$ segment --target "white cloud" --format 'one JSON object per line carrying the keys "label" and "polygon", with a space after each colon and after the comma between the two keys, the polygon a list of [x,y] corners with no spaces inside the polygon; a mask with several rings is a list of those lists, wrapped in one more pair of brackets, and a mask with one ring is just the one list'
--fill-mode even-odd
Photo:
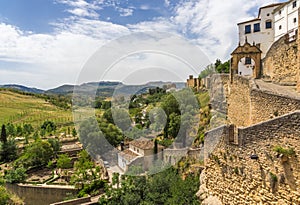
{"label": "white cloud", "polygon": [[[251,1],[241,0],[233,0],[229,3],[219,0],[204,0],[183,2],[175,7],[173,17],[169,18],[160,17],[152,20],[124,26],[98,20],[95,12],[101,8],[105,1],[93,1],[92,3],[82,0],[57,0],[58,2],[63,3],[69,6],[68,12],[75,15],[52,24],[55,28],[55,33],[47,34],[39,34],[22,30],[15,26],[3,23],[0,23],[0,61],[4,62],[19,63],[25,63],[28,70],[28,75],[24,74],[24,67],[21,72],[13,71],[9,71],[5,66],[0,64],[0,84],[11,82],[18,82],[25,83],[29,80],[28,85],[34,85],[40,88],[45,88],[54,87],[59,84],[68,83],[74,83],[80,70],[87,60],[99,47],[116,38],[135,32],[155,31],[173,33],[182,35],[189,39],[196,45],[200,47],[209,57],[212,62],[218,57],[223,60],[227,60],[231,51],[237,46],[237,38],[238,36],[236,23],[243,19],[253,17],[253,15],[248,12],[268,2],[267,0],[255,0]],[[133,9],[123,10],[122,16],[132,15]],[[141,9],[149,9],[149,7],[144,5]],[[156,61],[152,57],[148,60]],[[28,80],[23,79],[28,77]]]}
{"label": "white cloud", "polygon": [[128,16],[132,16],[134,11],[133,9],[127,8],[118,8],[119,13],[120,11],[120,16],[127,17]]}
{"label": "white cloud", "polygon": [[59,3],[60,3],[68,5],[72,9],[67,9],[68,12],[74,15],[81,17],[86,17],[93,18],[95,19],[99,17],[99,15],[96,11],[101,9],[103,8],[99,5],[104,3],[102,2],[96,2],[88,3],[87,1],[83,0],[56,0],[58,4]]}
{"label": "white cloud", "polygon": [[[45,77],[44,78],[38,77],[39,80],[32,79],[32,81],[42,81],[35,85],[41,88],[53,87],[65,83],[75,83],[76,78],[82,67],[89,57],[101,46],[110,41],[128,33],[128,29],[122,26],[100,21],[84,19],[79,19],[73,21],[65,27],[59,28],[55,34],[27,34],[16,27],[2,23],[0,26],[0,61],[7,62],[28,64],[27,68],[29,73],[33,71],[28,69],[28,68],[33,67],[35,68],[35,72]],[[15,72],[13,76],[21,82],[24,81],[22,72]],[[2,75],[0,78],[0,84],[7,83],[8,78],[7,78]],[[4,66],[0,66],[0,71],[4,72],[7,68]]]}
{"label": "white cloud", "polygon": [[167,8],[170,4],[170,0],[165,0],[164,3],[164,4]]}

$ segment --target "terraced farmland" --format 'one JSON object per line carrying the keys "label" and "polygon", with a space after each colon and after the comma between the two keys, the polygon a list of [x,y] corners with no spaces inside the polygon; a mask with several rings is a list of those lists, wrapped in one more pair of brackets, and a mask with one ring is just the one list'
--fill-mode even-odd
{"label": "terraced farmland", "polygon": [[18,125],[28,123],[32,124],[33,127],[38,127],[46,120],[50,120],[54,122],[59,126],[66,125],[71,125],[73,120],[72,117],[72,112],[55,106],[47,102],[43,99],[38,98],[34,96],[26,95],[21,94],[6,90],[0,90],[0,124],[12,123]]}

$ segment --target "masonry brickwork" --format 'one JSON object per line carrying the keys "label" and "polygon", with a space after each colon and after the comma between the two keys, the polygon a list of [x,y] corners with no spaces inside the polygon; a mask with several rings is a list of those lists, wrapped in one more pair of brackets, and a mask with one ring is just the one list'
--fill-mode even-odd
{"label": "masonry brickwork", "polygon": [[285,35],[273,44],[267,53],[265,58],[263,60],[263,77],[268,78],[275,83],[283,84],[296,85],[298,78],[298,72],[299,68],[298,61],[298,52],[297,41],[289,42]]}
{"label": "masonry brickwork", "polygon": [[194,78],[192,74],[191,76],[190,74],[189,79],[187,79],[187,84],[186,82],[187,87],[194,89],[197,91],[201,88],[201,80],[198,78]]}
{"label": "masonry brickwork", "polygon": [[[300,111],[295,112],[279,117],[245,128],[238,130],[238,144],[230,143],[230,135],[225,134],[230,132],[224,131],[215,148],[209,154],[205,161],[205,169],[200,179],[201,185],[198,195],[203,199],[212,196],[217,197],[222,204],[276,204],[280,205],[291,204],[300,204],[300,165],[299,161],[300,151],[300,145],[299,141],[300,131],[299,127],[300,119]],[[295,151],[295,154],[289,156],[281,155],[274,151],[274,146],[280,146],[286,149],[291,148]],[[259,158],[256,160],[251,158],[254,154]],[[223,126],[220,130],[224,130]]]}
{"label": "masonry brickwork", "polygon": [[228,116],[229,122],[239,127],[244,127],[248,126],[271,119],[277,116],[283,115],[300,109],[300,98],[286,96],[280,94],[259,89],[252,78],[236,75],[233,78],[232,83],[225,84],[227,92]]}

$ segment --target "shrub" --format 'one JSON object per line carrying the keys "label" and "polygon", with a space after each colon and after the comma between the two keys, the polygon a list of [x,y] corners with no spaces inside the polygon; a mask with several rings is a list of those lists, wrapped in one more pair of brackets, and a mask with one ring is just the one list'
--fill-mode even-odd
{"label": "shrub", "polygon": [[24,182],[27,176],[26,171],[26,169],[24,168],[18,168],[10,170],[6,173],[5,177],[6,181],[6,182],[11,183],[17,183]]}
{"label": "shrub", "polygon": [[276,146],[275,146],[273,150],[279,154],[282,154],[286,156],[290,156],[295,155],[295,152],[293,148],[290,148],[286,149],[278,145]]}

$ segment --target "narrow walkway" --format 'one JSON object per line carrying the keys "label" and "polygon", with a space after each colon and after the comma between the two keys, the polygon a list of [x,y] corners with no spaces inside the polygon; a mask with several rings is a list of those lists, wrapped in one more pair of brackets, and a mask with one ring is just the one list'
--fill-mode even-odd
{"label": "narrow walkway", "polygon": [[272,92],[272,93],[290,97],[300,99],[300,92],[299,94],[296,90],[296,86],[284,86],[276,84],[270,82],[266,82],[261,79],[256,79],[255,82],[259,89],[262,90]]}

